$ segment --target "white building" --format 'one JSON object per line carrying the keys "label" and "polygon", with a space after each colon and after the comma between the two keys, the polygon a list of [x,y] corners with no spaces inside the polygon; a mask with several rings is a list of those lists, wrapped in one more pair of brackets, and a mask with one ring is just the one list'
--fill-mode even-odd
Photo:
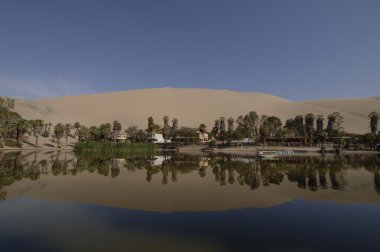
{"label": "white building", "polygon": [[111,136],[111,137],[114,141],[121,142],[125,142],[127,139],[127,134],[120,132],[113,132]]}
{"label": "white building", "polygon": [[203,143],[207,142],[209,141],[208,134],[206,133],[201,133],[200,131],[196,132],[198,133],[198,137],[200,142]]}
{"label": "white building", "polygon": [[149,139],[151,141],[153,142],[151,143],[171,143],[171,140],[168,140],[164,139],[163,134],[154,133]]}

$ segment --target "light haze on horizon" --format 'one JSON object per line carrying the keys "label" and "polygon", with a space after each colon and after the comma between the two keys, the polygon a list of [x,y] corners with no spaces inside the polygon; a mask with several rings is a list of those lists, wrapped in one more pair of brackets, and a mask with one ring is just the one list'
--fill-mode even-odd
{"label": "light haze on horizon", "polygon": [[33,99],[66,95],[75,95],[161,87],[220,89],[268,93],[292,100],[306,100],[310,99],[367,97],[380,96],[380,0],[321,0],[315,1],[295,0],[229,1],[191,0],[163,0],[109,1],[89,0],[43,1],[1,0],[0,5],[0,95],[19,96]]}

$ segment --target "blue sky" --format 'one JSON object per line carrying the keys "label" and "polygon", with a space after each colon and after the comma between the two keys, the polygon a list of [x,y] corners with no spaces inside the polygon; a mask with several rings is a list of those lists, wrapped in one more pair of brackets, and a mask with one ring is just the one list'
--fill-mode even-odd
{"label": "blue sky", "polygon": [[0,0],[0,94],[4,95],[34,98],[104,92],[157,87],[187,87],[262,92],[269,93],[293,100],[329,98],[380,96],[380,0],[265,0],[261,1],[249,0],[168,0],[102,1],[92,0],[60,1],[52,0],[40,1]]}

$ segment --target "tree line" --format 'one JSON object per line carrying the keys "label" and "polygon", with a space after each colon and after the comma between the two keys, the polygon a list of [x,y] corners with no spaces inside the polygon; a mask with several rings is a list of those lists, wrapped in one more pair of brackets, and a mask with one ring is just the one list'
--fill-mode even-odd
{"label": "tree line", "polygon": [[[284,140],[291,141],[297,141],[302,145],[308,143],[311,147],[315,141],[322,145],[327,141],[333,142],[337,148],[341,148],[348,137],[352,143],[361,140],[370,144],[371,148],[373,148],[380,143],[380,135],[378,130],[379,112],[369,112],[370,133],[362,135],[358,135],[346,133],[343,126],[344,118],[339,112],[335,112],[327,116],[327,124],[324,115],[314,115],[312,112],[305,115],[298,115],[293,118],[287,119],[284,125],[279,117],[275,116],[269,116],[265,115],[259,116],[254,110],[245,115],[241,115],[235,119],[231,117],[227,119],[223,117],[216,119],[210,133],[213,138],[223,143],[225,142],[230,143],[244,139],[249,139],[258,144],[260,143],[266,145],[268,141],[275,141],[284,144]],[[206,132],[204,123],[199,126],[199,132]]]}

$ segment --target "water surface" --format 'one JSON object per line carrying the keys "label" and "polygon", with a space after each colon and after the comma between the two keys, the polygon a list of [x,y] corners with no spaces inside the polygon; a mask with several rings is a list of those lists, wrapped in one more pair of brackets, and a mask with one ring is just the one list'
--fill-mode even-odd
{"label": "water surface", "polygon": [[80,155],[64,152],[42,152],[38,153],[1,153],[0,168],[0,243],[5,251],[81,251],[85,250],[102,251],[106,250],[125,251],[247,251],[379,251],[376,245],[380,232],[380,158],[376,156],[364,156],[288,157],[275,160],[265,160],[228,156],[207,156],[161,155],[150,157],[128,157],[96,155]]}

